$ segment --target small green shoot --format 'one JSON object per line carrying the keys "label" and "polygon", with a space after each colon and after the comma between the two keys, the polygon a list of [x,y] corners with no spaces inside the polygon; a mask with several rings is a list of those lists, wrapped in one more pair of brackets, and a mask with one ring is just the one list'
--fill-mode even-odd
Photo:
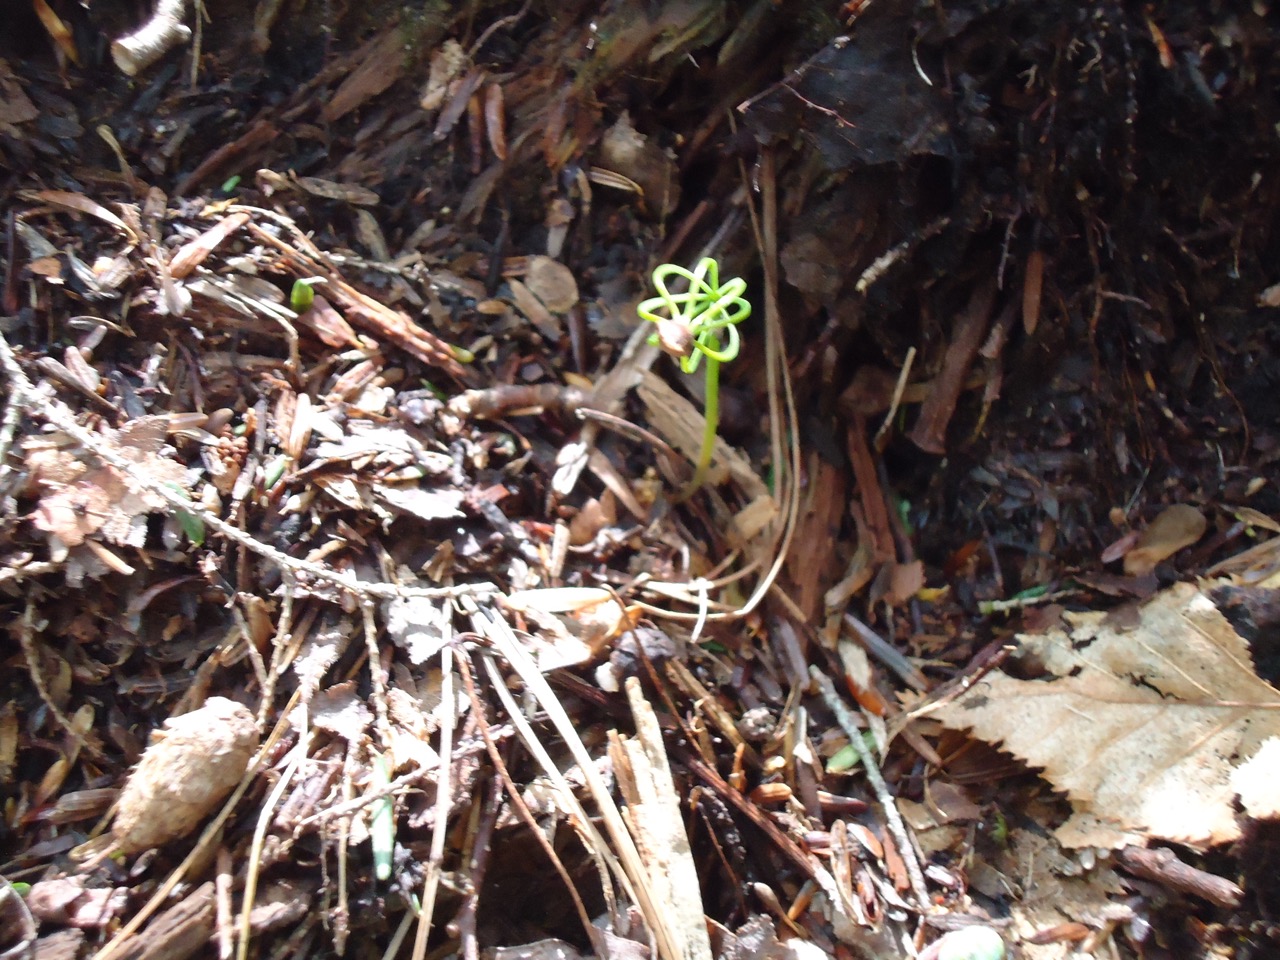
{"label": "small green shoot", "polygon": [[205,529],[203,521],[198,515],[182,509],[176,509],[175,514],[178,523],[184,533],[193,546],[199,547],[203,545],[205,538]]}
{"label": "small green shoot", "polygon": [[[649,340],[679,360],[682,371],[689,374],[695,373],[702,359],[706,356],[704,428],[701,448],[693,477],[680,498],[685,500],[702,486],[711,462],[719,418],[719,366],[738,357],[741,339],[735,325],[750,316],[752,305],[743,297],[747,284],[740,278],[733,278],[720,285],[717,260],[704,257],[693,271],[670,263],[658,266],[653,273],[653,284],[659,295],[641,302],[636,309],[640,318],[657,324],[658,330]],[[687,291],[670,293],[667,283],[670,277],[682,278],[687,284]],[[722,331],[727,340],[722,343]]]}
{"label": "small green shoot", "polygon": [[[851,743],[842,747],[827,760],[825,767],[825,772],[832,775],[846,774],[857,768],[861,762],[861,755],[855,746]],[[875,751],[877,747],[874,736],[871,731],[863,731],[863,741],[868,751]]]}
{"label": "small green shoot", "polygon": [[290,296],[290,305],[296,314],[305,313],[312,306],[314,299],[313,281],[306,279],[299,279],[294,282]]}

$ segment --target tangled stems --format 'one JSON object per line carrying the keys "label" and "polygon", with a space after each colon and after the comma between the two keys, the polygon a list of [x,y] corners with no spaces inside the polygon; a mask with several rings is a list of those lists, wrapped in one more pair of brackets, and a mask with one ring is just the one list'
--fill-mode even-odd
{"label": "tangled stems", "polygon": [[[740,278],[734,278],[720,286],[717,260],[704,257],[692,272],[675,264],[662,264],[653,271],[653,282],[659,296],[642,301],[636,309],[640,317],[657,324],[657,331],[649,340],[680,360],[681,370],[688,374],[695,373],[702,359],[706,357],[704,428],[701,448],[693,477],[681,498],[686,499],[702,485],[710,465],[719,421],[719,366],[736,358],[740,348],[740,337],[735,325],[750,316],[752,305],[743,297],[747,284]],[[667,285],[668,278],[675,276],[687,282],[687,290],[672,294]],[[722,331],[727,341],[721,341]]]}

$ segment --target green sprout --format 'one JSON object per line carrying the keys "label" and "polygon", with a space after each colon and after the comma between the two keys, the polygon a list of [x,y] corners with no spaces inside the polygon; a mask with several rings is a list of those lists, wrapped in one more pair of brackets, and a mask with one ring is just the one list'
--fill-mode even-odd
{"label": "green sprout", "polygon": [[[636,309],[640,317],[657,325],[657,331],[649,340],[679,360],[681,368],[686,374],[695,373],[702,359],[706,357],[704,427],[701,449],[693,477],[681,498],[691,496],[702,485],[711,462],[719,418],[719,366],[738,357],[740,337],[735,325],[749,317],[752,305],[743,297],[747,284],[740,278],[734,278],[721,285],[719,281],[718,264],[714,258],[703,258],[693,272],[673,264],[662,264],[653,271],[653,282],[659,296],[642,301]],[[686,280],[687,291],[673,294],[668,290],[667,279],[673,276]],[[727,340],[722,344],[722,331]]]}
{"label": "green sprout", "polygon": [[314,300],[313,279],[296,279],[290,293],[290,304],[295,313],[302,314],[311,308]]}

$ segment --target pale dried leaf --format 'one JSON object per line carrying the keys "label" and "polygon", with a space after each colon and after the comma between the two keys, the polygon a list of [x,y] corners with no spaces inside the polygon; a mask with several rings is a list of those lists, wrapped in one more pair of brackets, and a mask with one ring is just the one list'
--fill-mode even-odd
{"label": "pale dried leaf", "polygon": [[427,521],[460,517],[464,515],[460,509],[465,495],[463,491],[455,489],[427,489],[417,485],[380,485],[375,489],[376,496],[391,506]]}
{"label": "pale dried leaf", "polygon": [[225,698],[213,697],[197,710],[167,720],[162,730],[156,732],[121,793],[112,830],[121,851],[128,855],[156,847],[191,833],[240,781],[258,745],[258,732],[252,715],[245,706]]}
{"label": "pale dried leaf", "polygon": [[358,483],[349,477],[329,477],[321,475],[314,478],[315,485],[343,506],[356,511],[371,511],[373,506],[372,493],[366,485]]}
{"label": "pale dried leaf", "polygon": [[395,643],[406,650],[412,663],[421,664],[435,656],[448,640],[446,613],[440,603],[425,597],[409,597],[390,600],[385,606],[386,631]]}
{"label": "pale dried leaf", "polygon": [[555,587],[511,592],[504,601],[509,608],[521,612],[536,610],[548,613],[563,613],[574,612],[590,606],[607,603],[616,603],[613,593],[603,588],[595,587]]}
{"label": "pale dried leaf", "polygon": [[393,769],[404,769],[412,765],[427,770],[435,769],[439,763],[439,756],[430,744],[430,736],[437,725],[422,701],[416,696],[397,684],[387,690],[388,711],[391,724],[390,751]]}
{"label": "pale dried leaf", "polygon": [[961,697],[932,711],[948,727],[967,729],[1043,770],[1047,780],[1068,794],[1078,814],[1058,831],[1064,842],[1095,842],[1078,826],[1079,815],[1090,815],[1113,827],[1117,838],[1122,830],[1190,844],[1214,844],[1236,839],[1240,833],[1233,809],[1232,769],[1253,757],[1267,738],[1280,736],[1280,693],[1255,674],[1247,645],[1198,586],[1182,583],[1160,594],[1142,608],[1139,625],[1128,632],[1110,623],[1104,613],[1065,614],[1070,628],[1020,637],[1024,651],[1043,665],[1048,675],[1039,680],[1017,680],[999,673],[988,675]]}
{"label": "pale dried leaf", "polygon": [[567,942],[559,939],[545,939],[515,946],[499,947],[494,950],[494,960],[583,960],[583,956],[577,949]]}
{"label": "pale dried leaf", "polygon": [[316,693],[311,702],[311,722],[318,728],[337,735],[353,744],[360,743],[364,738],[373,718],[372,712],[356,692],[354,681],[347,681]]}
{"label": "pale dried leaf", "polygon": [[566,618],[531,607],[524,615],[529,622],[531,633],[524,641],[529,654],[536,663],[539,670],[544,673],[585,663],[592,659],[596,653],[592,647],[574,634]]}
{"label": "pale dried leaf", "polygon": [[1246,813],[1257,819],[1280,819],[1280,780],[1275,773],[1280,769],[1280,738],[1270,736],[1254,756],[1238,767],[1232,774],[1231,783]]}
{"label": "pale dried leaf", "polygon": [[105,464],[90,469],[78,462],[71,452],[38,445],[29,450],[28,459],[35,482],[45,490],[32,518],[36,528],[48,532],[70,547],[78,545],[97,532],[118,545],[142,546],[146,535],[146,515],[167,508],[166,500],[137,482],[138,477],[155,484],[184,490],[189,487],[187,472],[181,464],[162,456],[169,422],[167,417],[152,416],[138,418],[117,431],[105,431],[99,439],[104,448],[135,465],[133,470],[125,473]]}
{"label": "pale dried leaf", "polygon": [[466,64],[468,59],[465,51],[457,40],[449,39],[431,54],[428,79],[420,97],[419,105],[423,110],[433,111],[439,108],[444,101],[449,83],[456,78]]}
{"label": "pale dried leaf", "polygon": [[345,620],[335,624],[327,623],[316,629],[307,640],[293,664],[293,670],[298,677],[300,694],[304,702],[309,701],[318,688],[324,675],[342,653],[352,633],[351,621]]}
{"label": "pale dried leaf", "polygon": [[379,469],[391,469],[415,464],[431,475],[438,474],[450,468],[452,461],[448,454],[428,450],[415,438],[399,426],[381,426],[362,420],[353,420],[348,425],[349,434],[336,441],[326,439],[315,446],[314,455],[316,460],[328,463],[339,460],[354,461],[368,458],[370,465]]}
{"label": "pale dried leaf", "polygon": [[1207,521],[1201,512],[1190,505],[1176,504],[1164,509],[1139,536],[1133,549],[1125,556],[1124,565],[1125,573],[1130,576],[1142,576],[1151,572],[1155,566],[1181,549],[1194,543],[1203,535],[1207,526]]}

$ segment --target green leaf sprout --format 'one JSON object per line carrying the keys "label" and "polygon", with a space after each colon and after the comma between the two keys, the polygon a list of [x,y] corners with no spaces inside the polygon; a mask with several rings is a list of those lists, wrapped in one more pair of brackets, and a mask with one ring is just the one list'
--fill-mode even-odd
{"label": "green leaf sprout", "polygon": [[314,301],[313,280],[309,279],[297,279],[293,285],[290,296],[290,304],[295,313],[301,314],[310,309]]}
{"label": "green leaf sprout", "polygon": [[[711,462],[719,418],[719,366],[738,357],[741,341],[736,325],[751,315],[751,304],[743,297],[747,284],[739,277],[720,284],[718,262],[712,258],[703,258],[693,271],[670,263],[658,266],[653,273],[653,284],[659,295],[641,302],[636,309],[640,317],[655,324],[658,330],[649,340],[678,359],[682,370],[689,375],[695,372],[706,357],[704,428],[701,449],[693,477],[682,496],[685,500],[702,485]],[[688,286],[684,292],[672,293],[667,286],[670,277],[682,278]]]}

